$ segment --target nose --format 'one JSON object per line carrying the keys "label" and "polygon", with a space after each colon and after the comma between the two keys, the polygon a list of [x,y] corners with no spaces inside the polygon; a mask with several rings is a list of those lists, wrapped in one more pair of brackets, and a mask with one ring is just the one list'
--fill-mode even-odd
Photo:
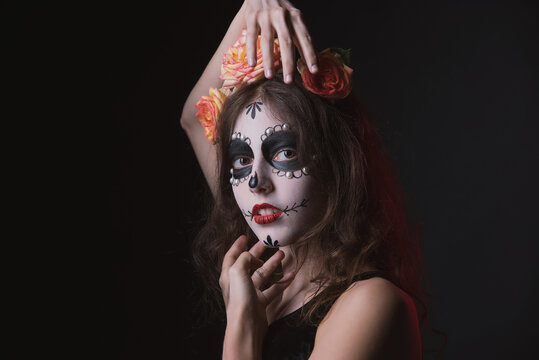
{"label": "nose", "polygon": [[249,188],[252,193],[262,194],[266,194],[271,192],[274,188],[273,183],[270,177],[271,170],[267,169],[263,169],[257,168],[259,169],[253,171],[251,176],[249,179]]}

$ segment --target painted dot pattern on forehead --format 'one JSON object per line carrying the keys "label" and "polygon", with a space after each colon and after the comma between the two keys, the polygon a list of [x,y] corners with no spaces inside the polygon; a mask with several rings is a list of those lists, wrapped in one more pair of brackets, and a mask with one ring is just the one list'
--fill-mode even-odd
{"label": "painted dot pattern on forehead", "polygon": [[246,110],[246,114],[247,116],[250,112],[251,119],[255,119],[258,110],[258,112],[261,112],[262,110],[261,105],[263,105],[263,103],[259,101],[253,101],[252,103],[246,106],[247,112]]}

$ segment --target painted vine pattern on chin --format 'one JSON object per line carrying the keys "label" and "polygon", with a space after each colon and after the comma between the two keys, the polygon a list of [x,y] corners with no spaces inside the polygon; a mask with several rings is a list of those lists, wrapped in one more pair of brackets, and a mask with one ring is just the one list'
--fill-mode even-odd
{"label": "painted vine pattern on chin", "polygon": [[279,247],[279,245],[278,240],[272,240],[270,236],[271,235],[267,235],[267,239],[262,242],[265,244],[269,247]]}
{"label": "painted vine pattern on chin", "polygon": [[263,103],[258,101],[254,101],[246,107],[247,111],[246,110],[246,115],[248,115],[250,111],[251,113],[251,118],[254,119],[255,119],[256,113],[256,111],[262,112],[260,105],[263,105]]}

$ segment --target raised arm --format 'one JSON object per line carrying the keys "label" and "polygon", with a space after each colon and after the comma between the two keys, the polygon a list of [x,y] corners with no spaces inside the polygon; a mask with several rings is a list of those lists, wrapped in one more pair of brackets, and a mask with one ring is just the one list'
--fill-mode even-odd
{"label": "raised arm", "polygon": [[202,126],[196,117],[197,110],[195,105],[201,96],[207,96],[210,87],[219,88],[223,85],[223,80],[219,79],[222,56],[235,41],[240,37],[242,29],[245,28],[245,18],[244,14],[247,3],[244,3],[234,18],[218,48],[209,62],[200,78],[189,95],[184,105],[181,116],[181,125],[188,137],[190,141],[200,166],[212,193],[215,197],[217,186],[216,151],[215,146],[205,137],[204,130]]}
{"label": "raised arm", "polygon": [[291,83],[295,69],[295,51],[296,47],[312,73],[317,73],[317,57],[308,31],[303,20],[302,13],[287,0],[245,0],[232,22],[219,46],[186,100],[181,115],[181,125],[188,136],[204,175],[215,198],[217,187],[217,163],[215,146],[211,144],[205,136],[204,129],[196,117],[197,110],[195,105],[202,96],[207,96],[210,88],[222,88],[223,80],[219,79],[223,54],[229,49],[240,36],[243,29],[246,29],[246,48],[250,66],[256,66],[257,57],[256,40],[259,34],[261,35],[262,64],[270,64],[265,73],[266,78],[271,78],[275,72],[273,68],[273,40],[276,34],[279,39],[283,72],[286,83]]}

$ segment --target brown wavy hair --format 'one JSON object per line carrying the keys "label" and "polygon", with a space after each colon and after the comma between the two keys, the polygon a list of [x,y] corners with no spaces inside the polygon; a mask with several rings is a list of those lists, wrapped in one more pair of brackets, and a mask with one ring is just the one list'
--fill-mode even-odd
{"label": "brown wavy hair", "polygon": [[317,295],[302,314],[301,320],[316,325],[322,320],[318,310],[336,300],[367,266],[375,268],[412,297],[416,305],[419,323],[423,325],[426,315],[425,295],[422,287],[423,265],[419,240],[419,229],[407,217],[397,177],[383,149],[381,138],[369,120],[355,93],[342,100],[331,101],[314,94],[305,89],[299,76],[290,84],[284,84],[281,70],[271,79],[263,79],[240,88],[225,100],[217,127],[218,191],[214,200],[209,202],[206,220],[192,244],[193,263],[203,283],[207,319],[218,313],[223,320],[225,309],[218,281],[224,255],[240,234],[247,234],[250,247],[258,241],[237,206],[229,181],[228,147],[235,121],[248,104],[258,99],[269,106],[275,116],[290,124],[297,136],[299,161],[310,166],[312,176],[321,183],[327,205],[321,221],[298,241],[291,246],[298,259],[298,268],[308,258],[316,263],[317,272],[311,274],[311,281],[319,286]]}

